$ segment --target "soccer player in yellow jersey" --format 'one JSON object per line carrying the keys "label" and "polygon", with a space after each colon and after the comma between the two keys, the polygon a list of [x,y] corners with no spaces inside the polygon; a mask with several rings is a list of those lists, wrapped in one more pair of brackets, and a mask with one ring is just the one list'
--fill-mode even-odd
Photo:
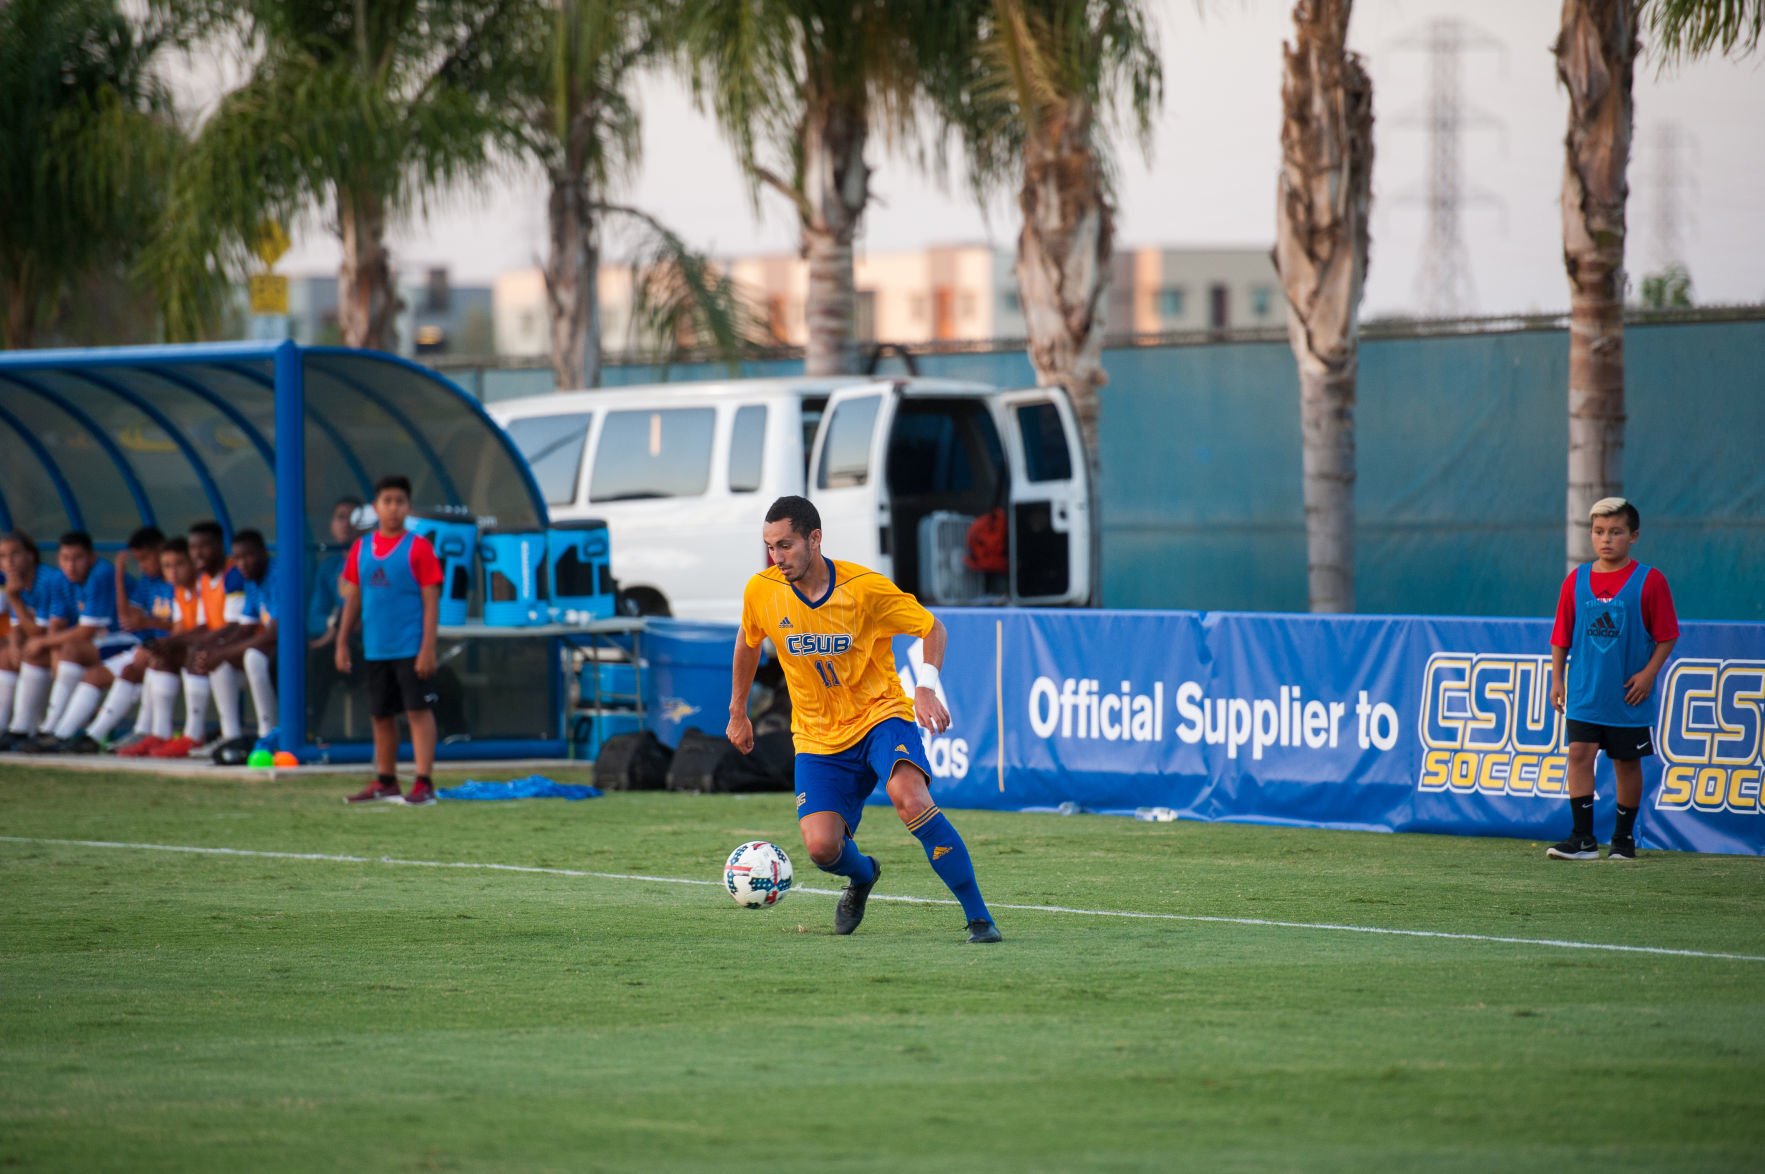
{"label": "soccer player in yellow jersey", "polygon": [[[878,861],[859,852],[853,839],[865,801],[881,780],[900,819],[921,843],[933,868],[962,905],[971,943],[996,943],[1002,938],[982,898],[965,843],[928,794],[930,773],[918,724],[938,734],[949,728],[950,716],[934,690],[947,643],[946,629],[913,597],[873,570],[824,557],[819,511],[805,498],[789,495],[776,500],[766,514],[763,538],[774,565],[751,578],[744,592],[741,624],[735,646],[728,738],[745,755],[755,744],[746,706],[765,637],[774,640],[792,702],[797,814],[804,846],[819,869],[849,879],[835,912],[834,933],[851,934],[863,919],[868,896],[880,876]],[[911,701],[902,687],[893,656],[892,638],[901,633],[924,638],[924,668]]]}

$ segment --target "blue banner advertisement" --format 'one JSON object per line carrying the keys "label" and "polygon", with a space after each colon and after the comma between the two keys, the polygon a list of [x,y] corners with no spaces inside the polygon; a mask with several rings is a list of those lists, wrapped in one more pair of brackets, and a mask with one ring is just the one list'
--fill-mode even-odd
{"label": "blue banner advertisement", "polygon": [[[1099,813],[1168,806],[1184,818],[1340,828],[1558,839],[1569,829],[1562,717],[1549,704],[1549,622],[1524,620],[1100,611],[997,611],[939,610],[951,638],[940,686],[955,724],[927,742],[937,801],[951,807],[1050,808],[1069,803]],[[1656,756],[1644,761],[1646,791],[1637,837],[1648,847],[1739,854],[1765,853],[1761,782],[1765,761],[1765,624],[1685,623],[1675,653],[1657,681]],[[1611,770],[1602,755],[1597,774],[1596,834],[1608,839],[1613,813]],[[921,658],[920,641],[900,637],[895,650],[903,682],[911,688]]]}

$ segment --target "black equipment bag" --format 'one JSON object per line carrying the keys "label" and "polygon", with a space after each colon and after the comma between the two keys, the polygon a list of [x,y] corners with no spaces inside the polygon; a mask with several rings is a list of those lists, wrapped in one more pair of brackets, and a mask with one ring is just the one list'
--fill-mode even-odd
{"label": "black equipment bag", "polygon": [[756,734],[753,750],[745,756],[733,751],[720,763],[714,779],[715,790],[726,793],[791,792],[794,787],[794,745],[790,731],[786,730]]}
{"label": "black equipment bag", "polygon": [[682,735],[668,773],[668,790],[718,793],[788,792],[792,789],[794,773],[794,747],[789,730],[758,734],[751,754],[742,755],[726,737],[689,728]]}
{"label": "black equipment bag", "polygon": [[741,757],[726,737],[702,731],[692,726],[682,733],[668,772],[667,786],[670,791],[710,792],[716,789],[714,782],[717,769],[726,756]]}
{"label": "black equipment bag", "polygon": [[661,790],[668,784],[670,761],[674,754],[649,729],[610,736],[601,746],[595,761],[594,784],[605,790]]}

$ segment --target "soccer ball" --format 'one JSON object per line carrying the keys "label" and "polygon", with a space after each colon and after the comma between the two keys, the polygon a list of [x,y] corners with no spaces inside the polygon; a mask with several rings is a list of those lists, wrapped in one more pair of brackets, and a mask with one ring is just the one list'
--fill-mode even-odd
{"label": "soccer ball", "polygon": [[792,884],[792,865],[786,853],[775,844],[763,841],[743,843],[730,854],[724,869],[724,882],[730,896],[739,905],[749,908],[765,908],[776,904],[786,896]]}

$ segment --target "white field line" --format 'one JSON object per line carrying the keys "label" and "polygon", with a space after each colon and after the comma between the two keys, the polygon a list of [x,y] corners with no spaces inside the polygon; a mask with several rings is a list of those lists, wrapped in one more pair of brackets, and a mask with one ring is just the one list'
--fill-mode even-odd
{"label": "white field line", "polygon": [[[994,909],[1107,918],[1204,923],[1421,938],[1747,962],[1765,962],[1765,955],[1714,952],[1673,948],[1328,923],[1315,923],[1225,916],[1138,912],[1035,904],[997,904]],[[485,871],[722,888],[720,882],[698,879],[483,862],[433,861],[340,854],[308,853],[216,847],[28,837],[0,835],[0,842],[36,845],[176,853],[242,858],[379,865],[422,868]],[[955,900],[881,894],[873,894],[872,901],[956,907]],[[838,896],[841,890],[793,886],[792,892]]]}

